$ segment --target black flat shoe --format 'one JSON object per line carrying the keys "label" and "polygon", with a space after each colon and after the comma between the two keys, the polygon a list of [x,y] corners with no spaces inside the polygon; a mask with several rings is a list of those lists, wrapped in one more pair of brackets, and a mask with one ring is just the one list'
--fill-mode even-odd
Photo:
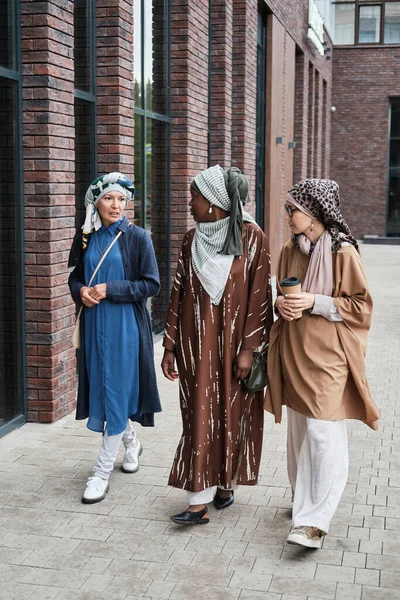
{"label": "black flat shoe", "polygon": [[227,498],[223,498],[216,493],[213,500],[214,507],[218,510],[221,510],[226,508],[233,504],[234,500],[234,493],[235,492],[231,491],[231,495]]}
{"label": "black flat shoe", "polygon": [[199,511],[195,512],[185,511],[179,514],[171,516],[170,519],[173,522],[177,524],[183,524],[187,525],[198,524],[205,524],[209,522],[209,518],[204,518],[208,511],[207,506],[205,508]]}

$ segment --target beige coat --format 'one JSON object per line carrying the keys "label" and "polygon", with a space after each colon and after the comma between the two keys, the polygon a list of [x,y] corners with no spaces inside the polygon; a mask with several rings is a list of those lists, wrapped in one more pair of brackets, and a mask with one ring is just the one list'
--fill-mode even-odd
{"label": "beige coat", "polygon": [[[279,318],[271,328],[268,364],[269,385],[265,400],[265,409],[275,415],[275,421],[280,423],[284,404],[296,411],[312,418],[327,420],[338,420],[346,418],[360,419],[376,430],[380,413],[372,398],[366,377],[364,360],[372,311],[372,299],[369,292],[360,256],[352,245],[343,247],[333,255],[333,295],[337,310],[342,318],[342,322],[331,322],[306,310],[298,321],[289,321]],[[277,271],[277,292],[283,294],[278,282],[287,277],[295,276],[304,281],[310,257],[300,252],[291,240],[284,245],[279,257]]]}

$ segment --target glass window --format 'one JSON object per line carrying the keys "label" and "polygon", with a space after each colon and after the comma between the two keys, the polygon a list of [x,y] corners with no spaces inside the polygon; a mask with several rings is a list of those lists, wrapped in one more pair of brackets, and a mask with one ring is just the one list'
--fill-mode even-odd
{"label": "glass window", "polygon": [[400,138],[398,139],[393,139],[392,137],[390,145],[390,167],[394,167],[400,169]]}
{"label": "glass window", "polygon": [[75,98],[74,102],[75,130],[75,203],[76,212],[75,223],[77,229],[81,227],[85,218],[84,199],[86,190],[90,183],[97,176],[97,136],[96,113],[96,87],[95,74],[96,64],[94,19],[96,0],[74,0],[74,25],[75,47],[74,63],[75,69]]}
{"label": "glass window", "polygon": [[[165,114],[167,109],[168,87],[168,39],[166,25],[167,4],[166,0],[154,0],[151,2],[144,2],[142,6],[142,11],[144,8],[144,29],[143,34],[137,31],[138,25],[135,26],[135,52],[136,56],[143,51],[143,61],[144,71],[143,76],[138,80],[135,73],[135,81],[137,80],[140,88],[140,81],[144,80],[145,108],[150,111],[161,114]],[[141,66],[138,62],[138,58],[135,58],[135,69]],[[135,5],[135,14],[141,10],[136,5],[140,2],[136,2]],[[135,96],[135,106],[141,106],[140,101],[136,102]]]}
{"label": "glass window", "polygon": [[23,397],[19,390],[19,366],[20,358],[19,353],[18,316],[19,298],[21,293],[17,275],[19,266],[16,259],[19,255],[17,225],[17,205],[20,197],[18,175],[17,150],[19,146],[17,125],[18,119],[18,85],[17,81],[0,78],[0,240],[0,396],[0,427],[24,412]]}
{"label": "glass window", "polygon": [[355,28],[355,5],[350,4],[342,5],[335,5],[335,44],[340,45],[354,44]]}
{"label": "glass window", "polygon": [[94,103],[83,100],[79,98],[75,98],[74,106],[75,120],[75,183],[76,213],[75,224],[77,229],[81,227],[85,218],[85,214],[84,199],[87,188],[96,175],[96,170],[94,162],[95,141],[93,133],[95,126],[95,107]]}
{"label": "glass window", "polygon": [[388,198],[387,207],[387,229],[386,234],[389,236],[400,236],[400,99],[394,98],[391,102],[390,144],[389,173]]}
{"label": "glass window", "polygon": [[141,21],[142,17],[142,4],[140,0],[135,0],[134,5],[134,103],[135,107],[142,107],[142,68],[141,64],[142,54],[142,25]]}
{"label": "glass window", "polygon": [[75,79],[75,89],[88,92],[92,92],[91,71],[91,59],[92,55],[91,40],[92,15],[91,12],[91,0],[75,0],[74,5],[74,57]]}
{"label": "glass window", "polygon": [[359,19],[359,43],[378,43],[380,40],[380,26],[381,6],[371,6],[366,5],[360,6]]}
{"label": "glass window", "polygon": [[161,330],[164,325],[165,314],[169,293],[169,283],[168,279],[169,269],[169,235],[168,222],[169,216],[168,193],[168,180],[169,156],[168,152],[169,124],[159,120],[148,118],[146,122],[146,228],[151,234],[160,272],[161,284],[160,296],[152,299],[152,322],[155,330]]}
{"label": "glass window", "polygon": [[134,222],[136,225],[141,226],[144,220],[142,217],[143,191],[143,184],[142,179],[143,167],[142,165],[143,153],[142,149],[144,144],[143,141],[143,117],[135,113],[134,121],[135,119],[134,149],[135,165],[134,163],[135,185],[134,212]]}
{"label": "glass window", "polygon": [[384,30],[384,43],[390,44],[391,43],[400,43],[400,2],[387,2],[385,5]]}
{"label": "glass window", "polygon": [[169,293],[169,188],[168,184],[169,158],[169,39],[167,27],[169,23],[169,0],[136,0],[134,4],[134,84],[135,130],[134,155],[135,189],[134,218],[135,224],[144,228],[151,234],[159,267],[161,282],[161,291],[159,296],[151,300],[152,323],[155,331],[162,330]]}
{"label": "glass window", "polygon": [[1,0],[0,5],[0,66],[11,69],[16,69],[15,60],[15,54],[13,51],[13,45],[15,37],[15,31],[16,21],[14,0]]}

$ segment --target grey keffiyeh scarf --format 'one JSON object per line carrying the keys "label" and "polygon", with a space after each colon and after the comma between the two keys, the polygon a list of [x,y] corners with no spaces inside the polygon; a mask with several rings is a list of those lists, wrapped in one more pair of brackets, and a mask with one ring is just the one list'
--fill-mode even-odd
{"label": "grey keffiyeh scarf", "polygon": [[192,263],[194,270],[206,292],[210,295],[213,304],[218,305],[222,297],[234,257],[242,255],[243,251],[242,238],[242,231],[243,221],[255,223],[253,218],[243,210],[243,206],[248,200],[248,181],[238,168],[232,167],[225,172],[219,165],[215,165],[197,175],[194,179],[194,188],[211,203],[230,213],[229,217],[213,222],[196,223],[192,247]]}

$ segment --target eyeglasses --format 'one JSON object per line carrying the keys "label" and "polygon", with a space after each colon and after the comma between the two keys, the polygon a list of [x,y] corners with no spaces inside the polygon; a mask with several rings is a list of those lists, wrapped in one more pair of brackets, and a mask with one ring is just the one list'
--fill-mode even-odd
{"label": "eyeglasses", "polygon": [[290,206],[286,204],[285,203],[284,207],[290,219],[291,217],[292,219],[294,212],[299,210],[300,209],[294,208],[293,208]]}

